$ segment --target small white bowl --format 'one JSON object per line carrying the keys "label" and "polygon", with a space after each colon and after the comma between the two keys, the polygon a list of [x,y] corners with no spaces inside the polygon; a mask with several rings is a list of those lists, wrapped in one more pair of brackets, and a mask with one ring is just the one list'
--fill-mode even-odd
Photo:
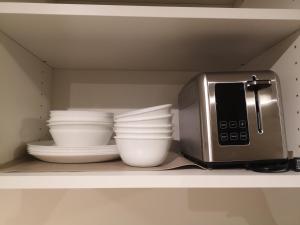
{"label": "small white bowl", "polygon": [[121,119],[115,120],[115,123],[118,125],[134,126],[135,125],[159,125],[170,125],[172,121],[172,114],[167,114],[165,115],[149,117],[140,117],[132,119],[123,118]]}
{"label": "small white bowl", "polygon": [[140,133],[147,132],[164,132],[173,131],[172,126],[173,125],[151,125],[145,126],[147,125],[142,126],[138,125],[132,126],[125,126],[115,124],[114,129],[115,132],[129,132],[127,133],[134,132],[142,132]]}
{"label": "small white bowl", "polygon": [[145,108],[124,113],[117,115],[115,115],[115,119],[126,118],[133,118],[143,116],[156,116],[166,114],[170,114],[172,105],[170,104],[164,104],[166,105],[162,105],[151,107]]}
{"label": "small white bowl", "polygon": [[49,131],[52,136],[54,141],[58,146],[95,146],[104,145],[108,144],[112,136],[113,132],[113,130],[108,128],[102,127],[103,128],[93,129],[68,129],[66,128],[62,129],[56,128],[52,129],[52,127]]}
{"label": "small white bowl", "polygon": [[167,156],[172,142],[172,138],[157,138],[153,137],[145,138],[123,138],[115,137],[118,149],[120,153],[121,159],[128,165],[138,167],[151,167],[158,166],[164,162]]}
{"label": "small white bowl", "polygon": [[133,132],[135,131],[129,132],[119,132],[115,131],[117,139],[118,138],[132,138],[139,137],[137,138],[144,137],[144,138],[151,137],[156,137],[161,138],[159,137],[166,138],[171,138],[173,133],[171,129],[170,131],[166,131],[142,132]]}

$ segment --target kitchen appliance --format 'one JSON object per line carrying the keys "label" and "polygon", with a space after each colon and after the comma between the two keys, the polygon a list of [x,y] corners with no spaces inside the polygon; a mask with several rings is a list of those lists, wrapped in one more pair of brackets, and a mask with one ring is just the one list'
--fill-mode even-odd
{"label": "kitchen appliance", "polygon": [[204,73],[197,76],[184,86],[179,95],[179,107],[180,131],[182,151],[185,156],[205,166],[214,168],[215,167],[229,165],[238,165],[242,164],[279,162],[287,159],[287,153],[284,124],[283,114],[281,102],[279,78],[273,71],[250,71],[248,72],[228,72]]}

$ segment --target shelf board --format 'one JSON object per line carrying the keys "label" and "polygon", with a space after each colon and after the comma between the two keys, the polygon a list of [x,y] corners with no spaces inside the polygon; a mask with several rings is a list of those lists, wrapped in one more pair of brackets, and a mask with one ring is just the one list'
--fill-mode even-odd
{"label": "shelf board", "polygon": [[163,171],[128,171],[94,172],[84,172],[34,173],[0,173],[0,189],[46,189],[69,188],[300,188],[300,174],[295,172],[290,172],[279,174],[265,174],[242,170],[212,170],[190,169],[177,169],[179,170]]}
{"label": "shelf board", "polygon": [[54,68],[83,69],[128,70],[167,70],[196,71],[229,70],[234,69],[247,62],[300,28],[300,10],[288,9],[255,9],[221,8],[141,6],[95,5],[32,3],[0,3],[0,30],[38,57]]}

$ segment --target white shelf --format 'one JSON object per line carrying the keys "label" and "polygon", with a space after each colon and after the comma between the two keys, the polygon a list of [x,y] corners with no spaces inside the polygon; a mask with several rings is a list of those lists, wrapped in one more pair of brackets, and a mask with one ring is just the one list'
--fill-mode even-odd
{"label": "white shelf", "polygon": [[242,170],[215,170],[211,171],[196,169],[186,169],[184,170],[160,171],[153,171],[149,172],[141,171],[88,172],[48,173],[0,173],[0,189],[45,189],[68,188],[300,188],[300,174],[295,172],[291,172],[279,174],[265,174]]}
{"label": "white shelf", "polygon": [[235,69],[240,66],[300,28],[300,10],[287,9],[250,9],[228,8],[168,7],[150,6],[123,6],[31,3],[0,3],[0,30],[37,56],[55,68],[90,69],[137,70],[199,70],[203,71]]}

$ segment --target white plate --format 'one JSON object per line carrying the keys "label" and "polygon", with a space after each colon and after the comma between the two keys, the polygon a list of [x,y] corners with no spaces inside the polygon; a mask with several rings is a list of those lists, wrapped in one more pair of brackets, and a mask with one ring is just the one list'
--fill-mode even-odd
{"label": "white plate", "polygon": [[39,159],[43,161],[57,163],[86,163],[101,162],[113,160],[119,158],[119,154],[115,154],[111,153],[106,154],[100,153],[102,154],[85,154],[81,153],[79,154],[75,153],[63,154],[56,154],[52,153],[46,154],[47,153],[42,154],[32,153],[28,153]]}
{"label": "white plate", "polygon": [[116,145],[110,145],[87,147],[65,147],[55,146],[52,141],[43,141],[45,142],[40,142],[28,144],[28,153],[34,156],[39,159],[47,162],[64,163],[83,163],[100,162],[107,161],[119,158],[119,154]]}
{"label": "white plate", "polygon": [[41,152],[45,151],[49,151],[57,153],[68,152],[77,152],[77,153],[81,152],[85,153],[90,152],[94,153],[95,152],[101,152],[118,153],[118,150],[116,145],[114,141],[111,141],[111,143],[107,145],[97,146],[82,146],[84,147],[76,146],[59,146],[55,145],[54,141],[41,141],[39,142],[34,142],[27,145],[27,149],[30,151],[41,151]]}

